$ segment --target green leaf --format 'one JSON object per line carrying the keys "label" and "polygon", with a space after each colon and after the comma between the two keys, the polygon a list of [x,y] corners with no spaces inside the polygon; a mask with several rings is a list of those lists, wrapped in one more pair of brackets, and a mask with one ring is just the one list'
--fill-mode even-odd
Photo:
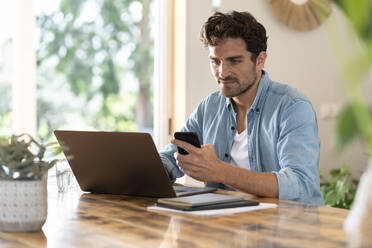
{"label": "green leaf", "polygon": [[345,164],[343,164],[340,170],[340,175],[347,176],[349,173],[349,169],[347,165]]}
{"label": "green leaf", "polygon": [[358,183],[358,180],[352,179],[350,170],[347,164],[344,164],[340,167],[342,168],[330,170],[329,175],[330,173],[329,181],[324,183],[320,187],[324,197],[324,203],[328,206],[344,208],[349,209],[351,206],[354,200]]}
{"label": "green leaf", "polygon": [[341,170],[339,169],[334,169],[330,170],[330,175],[333,177],[338,177],[340,174]]}
{"label": "green leaf", "polygon": [[353,140],[359,135],[360,135],[360,131],[358,128],[357,122],[352,108],[351,105],[346,105],[342,110],[337,120],[336,119],[337,140],[337,146],[339,150],[341,150],[349,143]]}

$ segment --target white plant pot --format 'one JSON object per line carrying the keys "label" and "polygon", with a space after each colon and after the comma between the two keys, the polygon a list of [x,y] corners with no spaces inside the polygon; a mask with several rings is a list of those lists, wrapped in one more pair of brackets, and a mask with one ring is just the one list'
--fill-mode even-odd
{"label": "white plant pot", "polygon": [[35,232],[40,231],[47,218],[47,177],[41,180],[0,180],[0,231],[11,232]]}

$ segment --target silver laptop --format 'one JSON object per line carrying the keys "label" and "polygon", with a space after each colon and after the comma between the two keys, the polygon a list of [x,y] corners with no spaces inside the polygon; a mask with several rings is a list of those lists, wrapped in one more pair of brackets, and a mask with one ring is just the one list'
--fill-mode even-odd
{"label": "silver laptop", "polygon": [[88,192],[112,194],[121,194],[139,196],[158,197],[156,198],[183,196],[212,192],[216,190],[215,188],[201,187],[173,186],[159,156],[158,152],[154,144],[151,136],[147,133],[123,132],[106,132],[72,131],[58,130],[53,132],[61,146],[65,147],[64,153],[77,180],[81,189]]}

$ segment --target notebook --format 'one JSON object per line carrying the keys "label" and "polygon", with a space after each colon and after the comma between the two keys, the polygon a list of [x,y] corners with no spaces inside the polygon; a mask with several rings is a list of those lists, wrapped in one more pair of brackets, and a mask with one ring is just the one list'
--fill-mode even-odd
{"label": "notebook", "polygon": [[187,211],[204,210],[214,209],[227,208],[247,206],[255,206],[259,204],[258,202],[248,201],[243,198],[238,196],[218,194],[212,193],[206,193],[208,194],[188,196],[175,198],[166,198],[158,199],[156,206]]}
{"label": "notebook", "polygon": [[77,180],[81,189],[84,191],[96,193],[119,194],[138,196],[144,196],[161,198],[162,197],[171,197],[191,195],[212,192],[217,190],[215,188],[201,187],[189,187],[180,185],[173,187],[165,168],[162,163],[157,150],[150,134],[146,133],[126,132],[106,132],[76,131],[56,130],[54,133],[59,143],[66,148],[64,153]]}

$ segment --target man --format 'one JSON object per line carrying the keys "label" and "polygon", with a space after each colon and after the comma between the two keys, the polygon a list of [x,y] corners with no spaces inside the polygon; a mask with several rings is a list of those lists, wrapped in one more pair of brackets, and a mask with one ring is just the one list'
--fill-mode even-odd
{"label": "man", "polygon": [[[226,14],[216,13],[207,20],[201,31],[201,41],[208,47],[211,70],[221,90],[210,95],[202,101],[189,118],[182,131],[196,132],[203,146],[198,148],[179,140],[174,140],[159,154],[173,181],[185,173],[193,178],[205,182],[207,186],[238,190],[261,196],[299,201],[322,205],[323,199],[320,189],[318,170],[320,143],[316,116],[310,101],[296,90],[286,85],[271,81],[267,72],[263,71],[266,58],[267,37],[265,28],[249,13],[234,11]],[[183,148],[190,153],[186,155],[178,154],[176,146]]]}

